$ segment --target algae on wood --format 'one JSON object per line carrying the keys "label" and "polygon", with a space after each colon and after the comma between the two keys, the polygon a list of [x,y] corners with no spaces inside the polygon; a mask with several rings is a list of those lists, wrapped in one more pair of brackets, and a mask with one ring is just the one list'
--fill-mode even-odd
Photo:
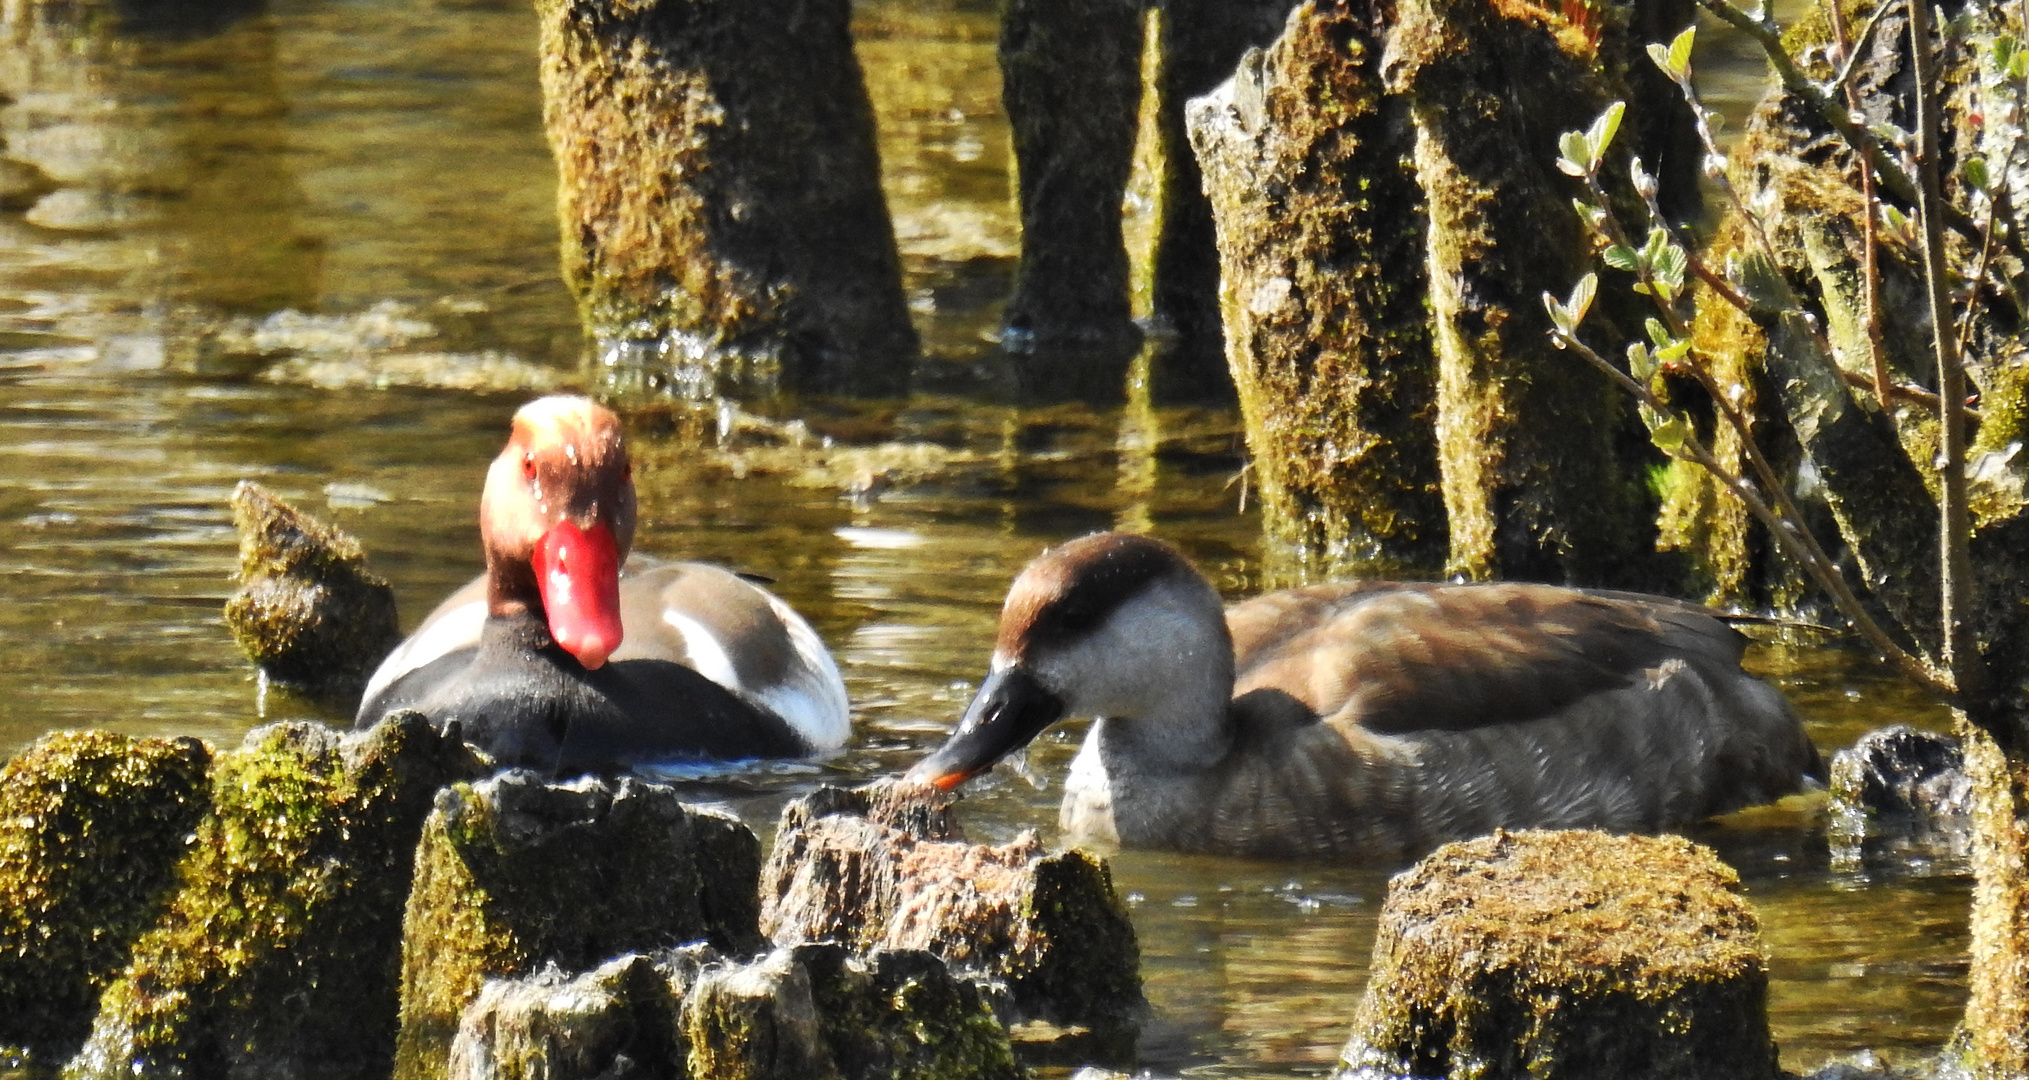
{"label": "algae on wood", "polygon": [[672,788],[625,778],[613,783],[591,777],[557,785],[516,771],[439,792],[414,860],[414,883],[406,911],[401,974],[401,1028],[395,1075],[404,1078],[436,1077],[445,1067],[461,1013],[490,978],[521,976],[552,962],[568,971],[581,971],[624,952],[650,950],[703,940],[730,954],[749,954],[766,944],[757,930],[760,851],[754,835],[734,817],[684,806]]}
{"label": "algae on wood", "polygon": [[1273,562],[1288,564],[1276,577],[1286,583],[1348,575],[1435,574],[1448,554],[1436,448],[1436,366],[1425,299],[1423,206],[1409,160],[1414,139],[1403,100],[1383,94],[1377,36],[1364,9],[1326,1],[1301,4],[1270,49],[1250,51],[1231,80],[1190,105],[1191,135],[1218,227],[1226,356],[1239,394]]}
{"label": "algae on wood", "polygon": [[353,537],[289,506],[261,485],[242,480],[230,498],[239,539],[239,589],[225,604],[226,625],[265,679],[350,712],[372,672],[401,639],[392,587],[366,569],[364,552]]}
{"label": "algae on wood", "polygon": [[[1414,163],[1429,217],[1427,275],[1438,367],[1437,443],[1450,536],[1450,571],[1473,578],[1511,577],[1567,583],[1659,587],[1666,583],[1654,549],[1656,503],[1647,486],[1647,469],[1661,461],[1621,393],[1600,372],[1551,344],[1541,297],[1547,291],[1563,296],[1591,265],[1590,239],[1568,205],[1576,190],[1551,164],[1559,133],[1588,126],[1608,100],[1609,79],[1584,36],[1555,32],[1480,0],[1409,0],[1398,8],[1382,62],[1392,91],[1406,96],[1415,133]],[[1611,303],[1601,302],[1592,323],[1614,322]]]}
{"label": "algae on wood", "polygon": [[1678,837],[1613,836],[1593,831],[1529,831],[1446,845],[1391,882],[1374,948],[1372,974],[1342,1058],[1341,1078],[1412,1076],[1481,1080],[1532,1080],[1543,1077],[1641,1077],[1645,1080],[1772,1080],[1781,1075],[1766,1012],[1767,974],[1756,916],[1741,894],[1738,876],[1709,850]]}
{"label": "algae on wood", "polygon": [[99,997],[126,962],[129,948],[162,912],[197,823],[208,807],[210,750],[196,739],[140,739],[96,731],[52,733],[0,768],[0,1046],[45,1066],[65,1061],[87,1037]]}
{"label": "algae on wood", "polygon": [[1140,987],[1138,944],[1105,862],[1077,850],[1047,856],[1032,833],[1000,848],[962,843],[933,793],[883,782],[853,793],[826,788],[786,807],[762,880],[762,929],[779,945],[829,939],[860,949],[925,949],[961,973],[1004,986],[1012,1021],[1034,1019],[1087,1029],[1093,1052],[1107,1059],[1130,1055],[1146,1006]]}
{"label": "algae on wood", "polygon": [[212,814],[200,825],[164,917],[136,942],[129,961],[102,998],[89,1040],[64,1073],[73,1078],[276,1075],[310,1078],[385,1076],[392,1058],[402,911],[417,839],[434,793],[442,784],[474,774],[478,764],[456,736],[440,736],[420,714],[396,714],[366,732],[343,737],[319,725],[296,721],[259,728],[215,764],[211,788]]}
{"label": "algae on wood", "polygon": [[881,192],[872,111],[848,31],[848,0],[538,0],[545,125],[558,166],[563,271],[599,353],[600,376],[617,390],[649,389],[695,396],[782,391],[890,395],[904,393],[918,344],[903,297],[892,224]]}

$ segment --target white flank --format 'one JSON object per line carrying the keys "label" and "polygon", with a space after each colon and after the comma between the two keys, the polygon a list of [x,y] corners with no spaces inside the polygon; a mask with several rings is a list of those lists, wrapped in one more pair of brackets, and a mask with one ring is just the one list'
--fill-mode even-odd
{"label": "white flank", "polygon": [[487,617],[487,601],[480,599],[443,612],[398,646],[377,668],[362,696],[362,702],[370,701],[402,676],[460,648],[477,645]]}
{"label": "white flank", "polygon": [[690,666],[699,673],[740,696],[749,696],[749,691],[744,687],[728,653],[715,635],[704,625],[674,609],[664,609],[663,620],[683,637]]}
{"label": "white flank", "polygon": [[843,746],[850,736],[851,718],[847,690],[827,646],[806,620],[773,594],[767,594],[769,603],[786,630],[800,662],[782,683],[756,690],[762,702],[792,725],[817,750],[832,750]]}

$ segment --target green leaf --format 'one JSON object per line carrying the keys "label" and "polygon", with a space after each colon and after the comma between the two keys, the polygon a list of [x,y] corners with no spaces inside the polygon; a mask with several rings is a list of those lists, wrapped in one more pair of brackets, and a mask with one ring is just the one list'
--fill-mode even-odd
{"label": "green leaf", "polygon": [[1626,351],[1630,372],[1636,380],[1645,384],[1654,376],[1657,366],[1647,347],[1639,343],[1630,343]]}
{"label": "green leaf", "polygon": [[1662,256],[1663,251],[1671,243],[1667,231],[1660,227],[1652,227],[1640,253],[1641,263],[1652,268]]}
{"label": "green leaf", "polygon": [[1673,291],[1681,288],[1688,268],[1688,255],[1682,247],[1673,242],[1667,242],[1652,263],[1652,272],[1657,279],[1670,287]]}
{"label": "green leaf", "polygon": [[1669,49],[1669,69],[1674,79],[1688,78],[1696,33],[1696,27],[1694,23],[1681,32],[1673,41]]}
{"label": "green leaf", "polygon": [[1594,233],[1603,233],[1606,220],[1606,213],[1604,209],[1582,199],[1575,197],[1572,201],[1573,207],[1582,223]]}
{"label": "green leaf", "polygon": [[1686,438],[1690,433],[1688,424],[1679,416],[1671,415],[1662,422],[1651,427],[1651,442],[1666,453],[1674,456],[1681,448]]}
{"label": "green leaf", "polygon": [[1576,283],[1566,306],[1570,314],[1573,328],[1583,322],[1596,295],[1598,279],[1596,274],[1589,272]]}
{"label": "green leaf", "polygon": [[1624,271],[1633,272],[1637,264],[1637,254],[1625,245],[1615,244],[1606,249],[1602,255],[1602,259],[1609,267]]}
{"label": "green leaf", "polygon": [[1975,191],[1987,192],[1990,179],[1988,168],[1984,158],[1977,156],[1967,158],[1961,169],[1961,175],[1967,185]]}
{"label": "green leaf", "polygon": [[1997,69],[2005,72],[2011,67],[2018,48],[2018,41],[2009,34],[1997,34],[1990,46],[1992,62]]}
{"label": "green leaf", "polygon": [[1652,317],[1645,320],[1645,330],[1656,347],[1660,348],[1667,347],[1674,339],[1668,330],[1660,320]]}
{"label": "green leaf", "polygon": [[1673,338],[1666,344],[1659,347],[1654,355],[1658,365],[1673,363],[1683,359],[1688,354],[1692,344],[1691,340]]}
{"label": "green leaf", "polygon": [[1560,157],[1556,164],[1559,169],[1569,175],[1580,177],[1587,176],[1592,171],[1596,159],[1589,141],[1583,132],[1569,131],[1564,133],[1559,142]]}
{"label": "green leaf", "polygon": [[1592,158],[1594,163],[1602,156],[1613,141],[1625,111],[1625,102],[1615,101],[1609,105],[1595,121],[1586,136],[1592,150]]}
{"label": "green leaf", "polygon": [[1553,325],[1553,339],[1572,336],[1575,328],[1571,312],[1552,293],[1545,291],[1542,296],[1544,306]]}
{"label": "green leaf", "polygon": [[1646,46],[1647,54],[1654,64],[1668,76],[1674,80],[1679,77],[1671,64],[1669,51],[1667,47],[1659,43],[1651,43]]}

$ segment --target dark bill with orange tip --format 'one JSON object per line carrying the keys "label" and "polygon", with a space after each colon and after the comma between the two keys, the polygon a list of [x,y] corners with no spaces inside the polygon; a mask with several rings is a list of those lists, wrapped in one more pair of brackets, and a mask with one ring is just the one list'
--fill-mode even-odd
{"label": "dark bill with orange tip", "polygon": [[956,729],[943,746],[913,766],[906,779],[912,782],[929,783],[947,792],[993,766],[997,761],[1032,741],[1042,731],[1064,715],[1064,704],[1021,667],[1012,666],[987,675]]}

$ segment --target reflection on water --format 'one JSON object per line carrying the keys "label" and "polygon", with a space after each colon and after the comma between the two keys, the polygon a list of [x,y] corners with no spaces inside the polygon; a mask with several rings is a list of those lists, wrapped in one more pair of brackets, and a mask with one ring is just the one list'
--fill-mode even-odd
{"label": "reflection on water", "polygon": [[[1,170],[0,314],[0,743],[11,751],[50,728],[90,726],[231,740],[259,720],[254,684],[219,622],[235,551],[224,499],[236,480],[253,476],[360,535],[412,619],[480,567],[473,519],[479,483],[520,394],[415,389],[410,383],[571,381],[580,341],[554,267],[553,179],[540,133],[531,12],[510,0],[290,0],[197,33],[168,21],[115,33],[102,9],[0,2],[0,132],[15,168]],[[905,407],[813,414],[800,429],[730,426],[727,444],[699,447],[638,423],[642,550],[718,560],[770,577],[836,648],[858,711],[859,735],[849,751],[821,765],[718,776],[693,788],[767,828],[780,801],[820,779],[851,783],[903,766],[939,739],[978,679],[1005,583],[1044,544],[1094,528],[1147,527],[1183,545],[1230,596],[1259,579],[1258,523],[1238,511],[1236,421],[1218,412],[1000,406],[1006,373],[990,340],[1016,248],[993,52],[995,5],[981,0],[865,0],[857,12],[913,304],[926,335],[925,394]],[[1157,1019],[1144,1045],[1150,1066],[1208,1076],[1316,1075],[1333,1061],[1362,982],[1385,877],[1373,871],[1128,853],[1113,863],[1134,915]],[[1859,1047],[1924,1048],[1941,1043],[1963,999],[1966,884],[1960,877],[1873,880],[1831,874],[1807,809],[1787,808],[1702,832],[1740,869],[1765,921],[1778,1037],[1791,1068]],[[1828,750],[1889,721],[1942,722],[1937,709],[1835,650],[1766,648],[1754,660],[1781,681]],[[980,840],[1053,827],[1059,780],[1082,732],[1074,726],[1039,739],[1022,770],[999,769],[966,795],[963,813]],[[332,367],[374,371],[395,389],[312,386]],[[301,706],[274,699],[269,716],[298,715]]]}

